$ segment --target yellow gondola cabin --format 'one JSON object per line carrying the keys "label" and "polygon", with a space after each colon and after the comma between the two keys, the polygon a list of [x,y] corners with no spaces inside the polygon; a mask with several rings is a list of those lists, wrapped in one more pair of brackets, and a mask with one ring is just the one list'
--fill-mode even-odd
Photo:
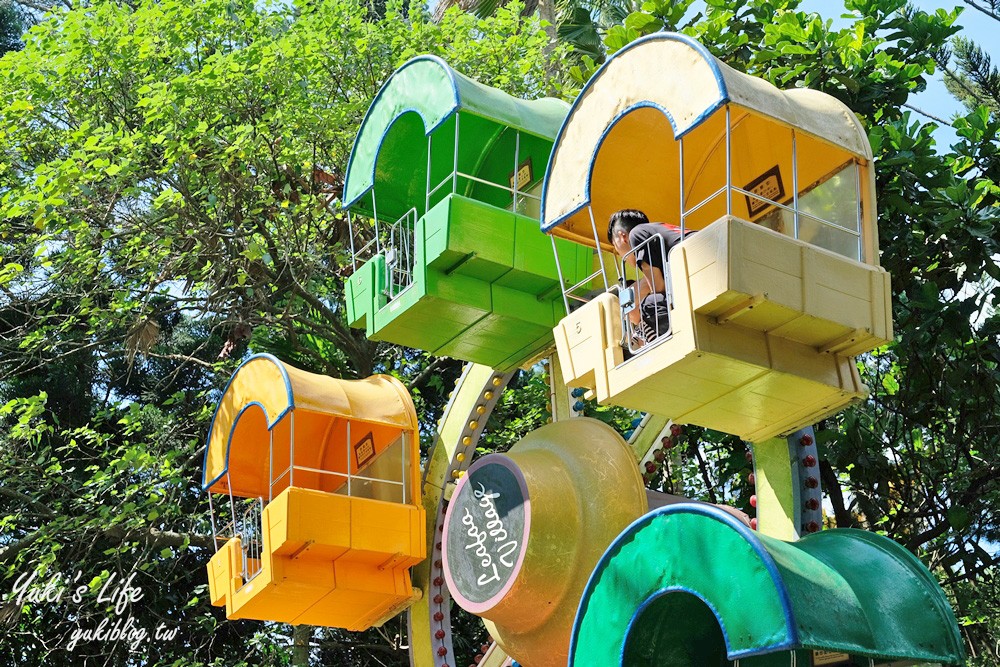
{"label": "yellow gondola cabin", "polygon": [[[806,89],[781,91],[766,82],[731,69],[687,36],[658,32],[615,53],[592,78],[574,104],[556,140],[543,189],[542,228],[550,234],[602,249],[604,288],[599,295],[581,293],[590,286],[585,281],[563,291],[568,314],[554,330],[566,384],[591,389],[599,401],[653,413],[739,435],[757,442],[813,422],[867,396],[853,358],[892,339],[888,274],[879,266],[871,147],[859,121],[846,106],[826,94]],[[669,255],[670,327],[653,340],[635,346],[626,278],[643,279],[628,263],[614,259],[605,231],[612,212],[626,208],[643,210],[651,219],[696,231],[674,247]]]}
{"label": "yellow gondola cabin", "polygon": [[[228,619],[246,618],[362,630],[389,619],[420,597],[411,584],[409,569],[426,557],[425,513],[420,500],[417,418],[409,393],[398,380],[381,374],[362,380],[339,380],[298,370],[269,355],[255,355],[235,372],[220,401],[209,433],[204,465],[204,487],[209,493],[217,550],[208,566],[211,603],[225,607]],[[217,524],[217,515],[231,517],[225,524]]]}

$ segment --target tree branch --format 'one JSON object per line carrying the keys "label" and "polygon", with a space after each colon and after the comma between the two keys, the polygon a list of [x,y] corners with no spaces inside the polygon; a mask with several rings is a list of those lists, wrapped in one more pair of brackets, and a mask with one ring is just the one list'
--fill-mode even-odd
{"label": "tree branch", "polygon": [[43,504],[34,500],[26,495],[12,489],[0,486],[0,495],[20,503],[29,507],[42,517],[49,519],[53,518],[57,515],[53,511]]}
{"label": "tree branch", "polygon": [[1000,21],[1000,15],[997,14],[985,8],[980,6],[971,0],[963,0],[964,3],[969,6],[998,21]]}
{"label": "tree branch", "polygon": [[213,536],[189,533],[182,533],[152,528],[127,530],[119,526],[115,526],[103,531],[104,536],[121,542],[132,541],[137,541],[153,548],[180,547],[187,545],[203,548],[214,548],[215,542]]}

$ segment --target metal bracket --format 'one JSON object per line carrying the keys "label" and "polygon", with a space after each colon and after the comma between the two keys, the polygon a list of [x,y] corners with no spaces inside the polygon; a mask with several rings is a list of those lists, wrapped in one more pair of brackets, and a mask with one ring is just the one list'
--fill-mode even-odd
{"label": "metal bracket", "polygon": [[635,288],[631,286],[620,288],[618,293],[621,311],[623,315],[631,312],[636,308],[635,295]]}

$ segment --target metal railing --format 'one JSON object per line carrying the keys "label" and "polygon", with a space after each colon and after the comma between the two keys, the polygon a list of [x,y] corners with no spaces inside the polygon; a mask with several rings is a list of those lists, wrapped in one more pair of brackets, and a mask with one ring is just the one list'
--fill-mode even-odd
{"label": "metal railing", "polygon": [[[857,230],[843,226],[802,209],[798,209],[736,186],[730,188],[722,187],[709,195],[682,215],[682,220],[686,223],[689,217],[722,195],[728,196],[728,192],[739,194],[762,203],[779,211],[788,213],[792,220],[792,230],[778,232],[792,238],[800,239],[802,235],[801,220],[806,219],[834,232],[848,236],[852,239],[852,249],[856,247],[856,254],[844,254],[832,248],[825,248],[859,261],[862,259],[862,235],[860,229],[860,217]],[[820,247],[827,247],[819,243],[811,243]]]}
{"label": "metal railing", "polygon": [[496,183],[456,170],[447,175],[446,177],[429,191],[427,197],[428,203],[433,195],[443,186],[452,181],[453,187],[451,194],[457,194],[457,187],[458,179],[463,179],[492,187],[510,194],[512,199],[512,208],[516,211],[521,199],[530,199],[541,202],[541,197],[527,192],[518,188]]}
{"label": "metal railing", "polygon": [[409,210],[389,227],[389,241],[385,250],[386,270],[385,277],[386,281],[385,294],[391,301],[413,284],[414,259],[415,253],[414,236],[418,215],[415,207]]}
{"label": "metal railing", "polygon": [[384,254],[386,261],[386,292],[390,300],[396,296],[407,286],[412,283],[413,265],[415,251],[414,232],[419,215],[416,207],[412,207],[393,223],[387,226],[378,224],[378,219],[374,220],[375,234],[361,248],[354,248],[353,227],[353,216],[349,213],[351,232],[353,272],[357,270],[359,264],[366,262],[379,254]]}
{"label": "metal railing", "polygon": [[245,499],[239,530],[236,536],[240,538],[242,550],[242,573],[244,584],[250,581],[261,571],[262,539],[262,515],[264,504],[264,498]]}
{"label": "metal railing", "polygon": [[219,545],[227,543],[231,538],[239,538],[241,546],[241,572],[244,583],[250,582],[259,572],[261,567],[262,541],[262,514],[265,503],[264,497],[250,498],[234,498],[231,491],[228,495],[230,510],[230,520],[220,526],[216,525],[214,509],[210,492],[209,497],[210,513],[214,539],[215,551],[218,552]]}
{"label": "metal railing", "polygon": [[[275,475],[273,454],[274,450],[273,429],[269,446],[270,461],[269,466],[269,495],[273,498],[275,485],[287,475],[289,479],[287,486],[297,486],[294,482],[296,472],[310,473],[343,479],[346,484],[346,495],[353,495],[353,483],[356,481],[400,487],[400,502],[404,503],[409,502],[407,479],[409,456],[407,437],[404,433],[397,441],[385,449],[384,456],[393,446],[401,447],[400,481],[391,480],[351,473],[352,455],[351,421],[346,422],[345,472],[331,471],[295,464],[294,431],[294,419],[291,425],[289,448],[289,465]],[[292,418],[294,413],[290,412],[286,418]]]}
{"label": "metal railing", "polygon": [[[621,344],[634,357],[649,349],[656,342],[668,339],[672,331],[672,294],[668,267],[666,242],[662,236],[655,234],[624,254],[620,262],[618,288],[623,337]],[[662,285],[655,284],[654,267],[662,270]],[[638,264],[637,257],[645,257],[648,270],[644,272]]]}

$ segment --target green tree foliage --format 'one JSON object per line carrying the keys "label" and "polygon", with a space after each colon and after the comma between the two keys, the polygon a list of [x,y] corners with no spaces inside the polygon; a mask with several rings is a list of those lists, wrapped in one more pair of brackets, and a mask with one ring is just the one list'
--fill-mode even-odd
{"label": "green tree foliage", "polygon": [[973,111],[980,106],[987,108],[994,117],[1000,115],[1000,71],[992,62],[990,57],[979,45],[968,39],[957,37],[952,43],[954,56],[958,66],[958,72],[948,71],[945,81],[948,90],[964,103],[968,111]]}
{"label": "green tree foliage", "polygon": [[[212,0],[201,2],[98,3],[52,15],[28,32],[24,50],[0,60],[0,417],[5,425],[0,440],[0,576],[6,601],[0,620],[8,625],[0,663],[24,665],[134,664],[288,664],[289,630],[258,623],[226,621],[206,600],[204,567],[211,550],[211,531],[200,485],[201,447],[219,390],[247,349],[272,350],[301,366],[339,376],[368,375],[376,368],[405,376],[431,412],[441,408],[442,379],[456,363],[428,366],[419,355],[372,343],[346,328],[339,305],[348,259],[346,222],[335,206],[353,137],[370,100],[392,70],[417,53],[436,53],[488,84],[533,98],[554,86],[544,75],[548,58],[557,57],[537,23],[513,8],[483,20],[455,11],[432,23],[422,9],[389,5],[380,19],[365,5],[345,0],[291,6]],[[153,633],[161,622],[178,633],[170,641],[145,641],[134,655],[125,641],[82,641],[70,652],[71,634],[116,616],[96,597],[134,573],[144,598],[129,607],[135,626]],[[302,652],[338,665],[406,663],[405,638],[385,632],[354,636],[337,633],[296,634]],[[69,591],[58,603],[6,596],[33,571],[41,581],[69,581]],[[79,603],[66,600],[79,584],[88,586]]]}
{"label": "green tree foliage", "polygon": [[[943,46],[935,57],[944,70],[944,81],[949,91],[964,104],[968,111],[973,112],[980,106],[985,107],[995,119],[1000,115],[1000,71],[983,48],[971,40],[956,35],[949,46]],[[1000,29],[1000,3],[995,0],[964,0],[966,5],[974,9],[972,19],[985,21]],[[952,55],[955,62],[951,63]]]}
{"label": "green tree foliage", "polygon": [[20,38],[25,26],[24,20],[19,7],[10,0],[4,0],[0,5],[0,55],[12,51],[19,50],[22,46]]}
{"label": "green tree foliage", "polygon": [[[367,341],[342,322],[341,293],[349,269],[347,225],[336,205],[350,144],[369,101],[392,70],[417,53],[438,53],[466,74],[525,98],[555,91],[570,99],[603,58],[640,36],[665,27],[692,35],[730,65],[783,86],[812,86],[842,99],[862,117],[876,155],[882,264],[892,273],[897,341],[861,361],[872,399],[820,427],[823,479],[839,523],[882,531],[922,556],[952,593],[976,664],[996,664],[996,564],[1000,393],[997,297],[998,118],[978,104],[955,123],[960,139],[950,150],[934,144],[933,128],[905,114],[902,104],[921,89],[956,29],[957,12],[905,10],[904,0],[844,0],[852,22],[843,30],[791,0],[661,0],[582,7],[577,24],[595,24],[574,59],[516,5],[491,9],[487,19],[451,9],[436,23],[421,9],[332,0],[295,6],[227,0],[164,2],[102,3],[55,13],[28,33],[24,50],[0,60],[0,414],[0,580],[7,593],[23,573],[83,575],[87,604],[7,603],[0,615],[8,630],[0,662],[27,665],[128,664],[306,664],[406,664],[404,629],[397,623],[360,635],[229,621],[207,605],[203,586],[209,528],[199,484],[201,446],[219,389],[248,348],[273,351],[298,366],[342,377],[389,371],[409,382],[429,437],[460,368],[459,363]],[[671,441],[670,469],[650,480],[659,487],[748,508],[745,446],[734,438],[689,427]],[[92,599],[107,581],[134,573],[146,598],[134,606],[137,625],[153,630],[161,621],[180,628],[177,637],[131,656],[126,646],[87,644],[72,655],[64,650],[69,631],[93,625],[109,613]],[[544,368],[518,376],[488,426],[483,448],[503,450],[548,417]],[[477,622],[457,621],[458,642],[471,657],[480,638]],[[586,404],[586,412],[626,430],[633,415]]]}

